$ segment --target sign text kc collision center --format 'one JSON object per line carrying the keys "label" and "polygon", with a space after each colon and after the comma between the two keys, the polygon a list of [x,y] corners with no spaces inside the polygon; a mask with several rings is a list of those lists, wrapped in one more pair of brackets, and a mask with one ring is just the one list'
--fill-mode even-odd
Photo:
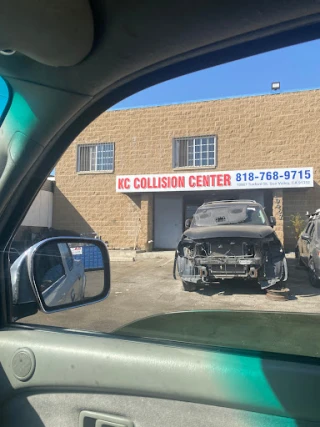
{"label": "sign text kc collision center", "polygon": [[285,168],[275,169],[253,170],[226,171],[186,173],[137,175],[116,176],[116,191],[125,193],[140,192],[161,192],[215,190],[253,189],[313,187],[313,167],[303,167],[301,168]]}

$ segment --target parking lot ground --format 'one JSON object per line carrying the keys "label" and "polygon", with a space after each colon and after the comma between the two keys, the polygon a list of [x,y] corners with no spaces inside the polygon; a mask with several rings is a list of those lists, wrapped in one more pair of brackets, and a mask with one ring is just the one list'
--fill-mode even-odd
{"label": "parking lot ground", "polygon": [[[40,313],[22,320],[21,323],[49,325],[75,329],[110,332],[119,327],[138,319],[157,314],[188,310],[252,310],[275,311],[320,313],[320,289],[316,289],[310,286],[306,270],[301,267],[296,267],[295,259],[288,259],[289,269],[289,278],[287,285],[291,292],[291,298],[286,301],[275,301],[267,298],[264,291],[261,291],[260,287],[252,282],[235,281],[231,283],[223,282],[208,286],[195,292],[189,293],[184,291],[180,280],[174,280],[172,276],[173,260],[167,256],[139,259],[134,262],[113,262],[111,266],[112,281],[110,296],[102,302],[84,307],[49,315]],[[87,274],[87,287],[97,285],[97,275],[93,272]]]}

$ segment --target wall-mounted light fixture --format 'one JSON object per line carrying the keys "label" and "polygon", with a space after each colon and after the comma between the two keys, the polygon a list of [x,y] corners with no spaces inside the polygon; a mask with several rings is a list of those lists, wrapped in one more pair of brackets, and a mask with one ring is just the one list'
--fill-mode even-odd
{"label": "wall-mounted light fixture", "polygon": [[280,82],[272,82],[271,87],[272,90],[275,91],[280,90]]}

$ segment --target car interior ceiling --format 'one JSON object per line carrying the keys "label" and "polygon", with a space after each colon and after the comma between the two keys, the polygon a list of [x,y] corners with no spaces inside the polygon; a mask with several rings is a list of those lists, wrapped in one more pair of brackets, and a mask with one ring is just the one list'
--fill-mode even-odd
{"label": "car interior ceiling", "polygon": [[[55,67],[72,66],[83,60],[89,53],[92,47],[94,34],[94,28],[92,11],[88,0],[79,0],[75,3],[71,0],[65,1],[58,0],[50,3],[26,2],[14,1],[5,3],[2,8],[0,31],[0,50],[4,50],[7,55],[12,51],[17,51],[38,62],[46,65]],[[38,37],[40,30],[42,36]],[[81,24],[81,31],[78,30]]]}
{"label": "car interior ceiling", "polygon": [[[162,81],[197,70],[274,49],[318,38],[320,33],[320,4],[314,1],[274,0],[260,2],[239,0],[207,2],[193,0],[183,4],[177,1],[161,0],[153,2],[79,1],[77,12],[73,2],[53,0],[46,8],[50,25],[61,18],[61,8],[67,7],[63,22],[66,29],[75,17],[88,30],[74,43],[81,32],[76,25],[71,32],[61,29],[45,38],[35,36],[43,31],[42,12],[37,1],[28,2],[28,18],[19,29],[16,42],[0,32],[1,48],[17,50],[12,56],[0,55],[0,75],[7,81],[11,91],[9,109],[3,119],[0,140],[0,247],[6,248],[46,177],[74,138],[100,113],[131,94]],[[36,383],[31,396],[22,400],[30,391],[28,383],[20,383],[12,377],[9,381],[0,365],[0,398],[8,399],[7,413],[12,417],[14,427],[19,424],[18,416],[21,410],[33,426],[53,425],[54,412],[61,408],[60,416],[69,403],[65,396],[71,396],[76,409],[87,407],[89,398],[91,410],[102,407],[109,412],[126,413],[139,419],[142,425],[153,425],[155,419],[163,424],[170,424],[173,416],[179,420],[172,425],[212,425],[212,419],[219,425],[282,425],[289,415],[308,422],[295,425],[316,425],[319,420],[317,396],[319,392],[318,369],[310,363],[296,359],[287,365],[283,357],[280,361],[261,353],[249,356],[243,352],[236,361],[234,353],[212,355],[206,347],[188,349],[162,342],[158,352],[149,341],[129,341],[114,338],[115,347],[100,340],[99,334],[85,337],[90,345],[84,350],[75,331],[68,331],[62,341],[57,333],[38,332],[38,342],[34,343],[30,327],[23,336],[18,329],[14,335],[6,328],[0,344],[13,352],[18,338],[20,346],[36,348],[36,352],[50,359],[56,369],[50,369],[40,360],[37,369],[43,380]],[[0,293],[0,326],[7,326],[10,321],[10,294]],[[4,1],[6,27],[11,23],[12,12],[25,14],[18,0]],[[81,392],[70,394],[52,392],[50,388],[59,379],[59,391],[69,392],[71,384],[79,381],[81,371]],[[8,284],[6,260],[2,253],[0,275],[1,284]],[[256,389],[246,389],[246,382],[255,377],[265,394]],[[70,425],[75,414],[71,414],[60,425]],[[35,423],[34,409],[43,415]],[[107,399],[103,394],[109,390],[117,390]],[[227,360],[229,369],[215,369],[218,364],[223,367]],[[301,391],[311,398],[307,401],[301,400]],[[225,374],[235,377],[228,384],[225,380]],[[57,37],[57,46],[50,46],[52,37]],[[45,401],[37,392],[46,390]],[[264,389],[267,377],[271,385]],[[244,416],[250,410],[250,421]],[[92,30],[95,38],[87,37]],[[94,353],[94,365],[89,359]],[[139,395],[146,396],[138,403]],[[25,37],[26,45],[19,44]],[[165,387],[171,383],[171,390]]]}

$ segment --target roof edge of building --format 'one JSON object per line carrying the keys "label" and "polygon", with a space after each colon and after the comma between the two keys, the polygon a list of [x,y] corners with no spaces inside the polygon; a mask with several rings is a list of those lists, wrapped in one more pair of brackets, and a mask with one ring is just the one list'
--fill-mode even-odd
{"label": "roof edge of building", "polygon": [[184,105],[202,103],[218,101],[217,102],[228,100],[236,100],[238,99],[273,96],[281,96],[291,94],[297,94],[303,92],[313,92],[320,91],[320,87],[313,88],[294,90],[283,91],[270,93],[271,92],[265,93],[260,93],[248,95],[231,96],[214,98],[188,101],[176,102],[150,105],[131,107],[114,108],[112,107],[104,113],[124,111],[133,110],[137,110],[167,107],[180,105]]}

